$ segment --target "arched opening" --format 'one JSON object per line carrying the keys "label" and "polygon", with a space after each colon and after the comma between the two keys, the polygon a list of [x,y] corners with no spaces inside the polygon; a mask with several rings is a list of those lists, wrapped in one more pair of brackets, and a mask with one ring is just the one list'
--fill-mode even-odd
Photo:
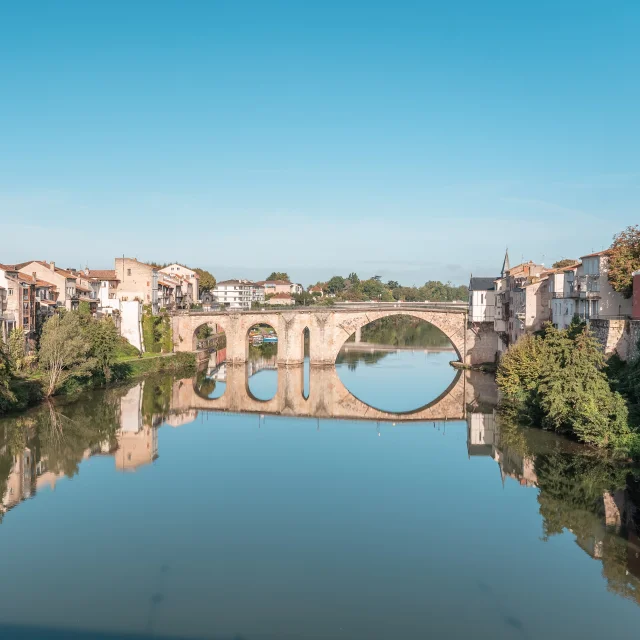
{"label": "arched opening", "polygon": [[373,321],[356,329],[343,345],[336,360],[336,370],[341,381],[350,393],[362,402],[374,408],[391,413],[410,413],[429,405],[451,387],[456,378],[456,371],[449,363],[457,358],[457,353],[449,338],[437,327],[417,317],[405,314],[396,314]]}
{"label": "arched opening", "polygon": [[303,399],[308,399],[310,391],[310,331],[307,326],[303,331],[302,349],[303,369]]}
{"label": "arched opening", "polygon": [[214,322],[206,322],[195,329],[193,338],[195,351],[207,351],[209,358],[199,369],[196,377],[195,386],[196,393],[202,397],[213,399],[221,397],[226,389],[226,335],[221,326]]}
{"label": "arched opening", "polygon": [[278,346],[278,338],[277,333],[271,325],[261,323],[251,326],[247,334],[247,387],[250,395],[255,399],[265,401],[272,399],[277,394],[278,382],[277,360]]}

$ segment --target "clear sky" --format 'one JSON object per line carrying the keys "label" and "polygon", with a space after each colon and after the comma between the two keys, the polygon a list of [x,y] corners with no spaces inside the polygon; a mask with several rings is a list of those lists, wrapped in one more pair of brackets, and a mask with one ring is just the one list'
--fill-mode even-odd
{"label": "clear sky", "polygon": [[614,233],[640,220],[640,4],[637,0],[431,1],[219,1],[0,1],[0,263],[44,258],[61,264],[107,268],[118,255],[204,266],[220,277],[266,277],[271,270],[287,270],[294,279],[307,283],[351,270],[415,285],[434,278],[464,283],[470,274],[493,275],[499,270],[506,244],[514,262],[522,257],[548,263],[608,246]]}

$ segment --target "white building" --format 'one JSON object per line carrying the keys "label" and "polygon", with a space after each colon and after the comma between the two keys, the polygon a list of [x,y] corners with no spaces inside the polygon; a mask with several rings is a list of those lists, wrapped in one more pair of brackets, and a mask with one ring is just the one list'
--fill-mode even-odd
{"label": "white building", "polygon": [[265,299],[265,287],[257,283],[251,283],[251,293],[252,297],[251,298],[252,302],[264,303]]}
{"label": "white building", "polygon": [[608,280],[608,263],[607,250],[595,253],[581,257],[582,262],[577,268],[575,278],[575,284],[573,296],[576,301],[576,313],[582,320],[597,319],[606,319],[627,318],[631,317],[633,301],[614,291]]}
{"label": "white building", "polygon": [[495,278],[491,277],[471,277],[469,285],[469,320],[473,322],[494,322],[496,303]]}
{"label": "white building", "polygon": [[197,302],[200,300],[199,277],[196,271],[177,263],[175,263],[158,270],[162,273],[173,275],[182,276],[192,283],[193,289],[192,295],[193,297],[193,302]]}
{"label": "white building", "polygon": [[241,280],[236,279],[217,282],[213,293],[215,299],[223,308],[238,309],[250,309],[252,303],[254,283],[248,280]]}

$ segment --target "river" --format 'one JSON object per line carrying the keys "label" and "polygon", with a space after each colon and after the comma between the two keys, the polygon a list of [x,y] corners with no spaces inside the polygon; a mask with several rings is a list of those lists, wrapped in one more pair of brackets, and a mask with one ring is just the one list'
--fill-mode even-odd
{"label": "river", "polygon": [[259,640],[292,639],[503,638],[523,640],[636,637],[640,624],[640,483],[636,473],[549,433],[501,425],[495,414],[496,389],[485,374],[460,374],[449,365],[455,354],[432,333],[405,340],[382,331],[362,338],[394,348],[346,344],[332,372],[316,372],[307,364],[296,374],[278,372],[274,347],[252,349],[243,385],[217,355],[195,379],[164,376],[83,396],[76,402],[42,407],[0,422],[0,491],[3,497],[0,530],[0,638],[169,637]]}

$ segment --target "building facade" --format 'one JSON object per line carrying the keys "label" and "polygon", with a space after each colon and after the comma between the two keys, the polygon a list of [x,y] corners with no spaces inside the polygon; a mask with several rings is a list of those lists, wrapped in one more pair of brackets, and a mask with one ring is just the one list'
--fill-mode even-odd
{"label": "building facade", "polygon": [[86,291],[77,290],[77,277],[72,271],[60,268],[56,266],[55,262],[37,261],[30,261],[16,265],[16,267],[20,272],[37,278],[50,283],[56,287],[58,293],[57,304],[64,307],[68,310],[73,310],[78,308],[80,302],[81,293],[83,298]]}
{"label": "building facade", "polygon": [[126,302],[137,301],[150,306],[153,314],[157,314],[159,310],[158,293],[158,270],[152,266],[130,258],[115,258],[115,273],[118,280],[117,296],[119,300]]}
{"label": "building facade", "polygon": [[235,309],[241,310],[244,309],[251,309],[254,283],[248,280],[243,280],[234,279],[218,282],[213,292],[214,299],[224,308]]}
{"label": "building facade", "polygon": [[472,322],[494,322],[495,318],[496,298],[496,282],[494,277],[471,277],[469,285],[469,320]]}
{"label": "building facade", "polygon": [[[170,275],[181,276],[192,285],[191,299],[191,303],[197,303],[200,299],[199,277],[196,271],[193,270],[178,263],[174,263],[159,270],[160,273],[164,273]],[[185,295],[187,292],[185,286]]]}

